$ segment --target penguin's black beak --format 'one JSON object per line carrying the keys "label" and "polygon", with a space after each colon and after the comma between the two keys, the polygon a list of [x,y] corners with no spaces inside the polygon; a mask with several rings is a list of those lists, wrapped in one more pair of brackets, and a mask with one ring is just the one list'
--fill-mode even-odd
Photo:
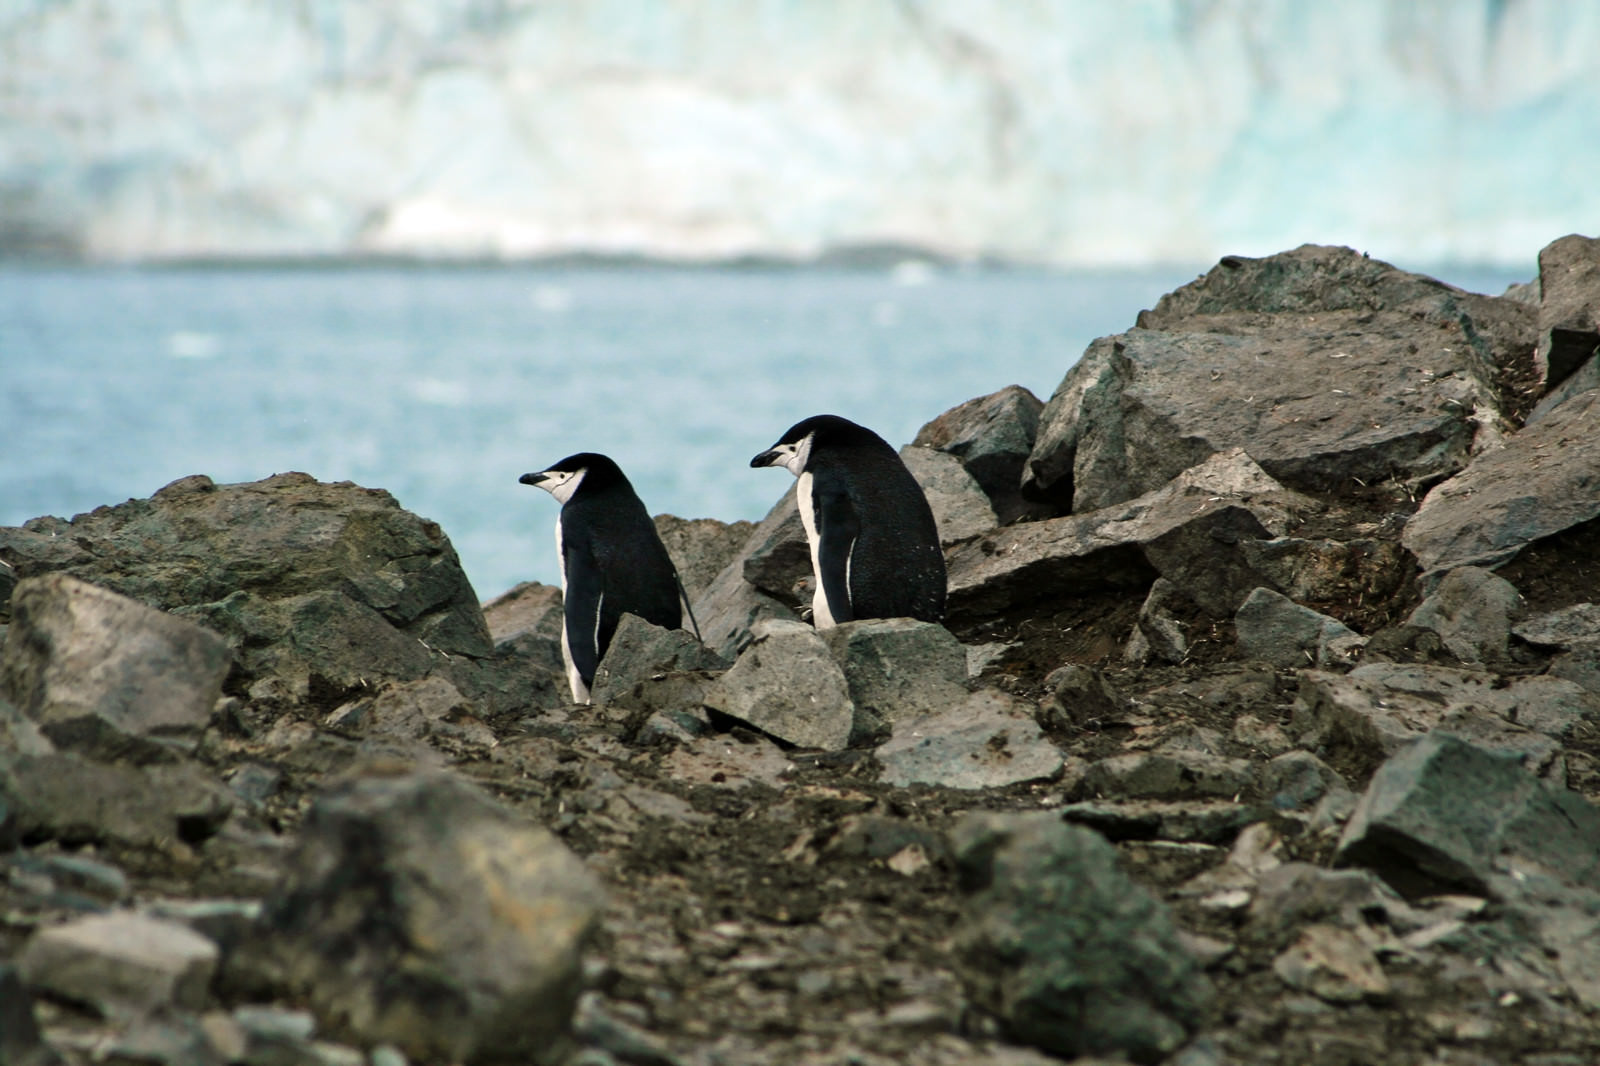
{"label": "penguin's black beak", "polygon": [[770,466],[779,458],[779,453],[775,450],[767,450],[753,457],[749,464],[753,468],[758,468]]}
{"label": "penguin's black beak", "polygon": [[519,479],[519,483],[527,485],[537,485],[548,478],[548,474],[541,472],[524,473]]}

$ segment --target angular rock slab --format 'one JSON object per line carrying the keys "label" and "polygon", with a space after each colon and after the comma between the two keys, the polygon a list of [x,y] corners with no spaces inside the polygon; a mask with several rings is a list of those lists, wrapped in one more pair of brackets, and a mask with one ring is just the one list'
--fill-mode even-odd
{"label": "angular rock slab", "polygon": [[125,911],[89,916],[38,931],[25,945],[18,962],[28,986],[77,1002],[90,1005],[105,1016],[129,1017],[162,1007],[197,1010],[206,1004],[209,984],[221,954],[216,944],[183,924]]}
{"label": "angular rock slab", "polygon": [[1250,593],[1235,615],[1235,628],[1240,651],[1245,657],[1260,660],[1281,668],[1326,667],[1348,664],[1366,641],[1336,620],[1305,607],[1270,589],[1258,588]]}
{"label": "angular rock slab", "polygon": [[1508,874],[1507,860],[1527,860],[1564,883],[1600,891],[1600,812],[1575,792],[1552,788],[1525,770],[1516,757],[1479,747],[1449,734],[1432,732],[1380,766],[1347,825],[1336,854],[1337,863],[1371,868],[1402,893],[1412,894],[1442,887],[1503,896],[1516,879]]}
{"label": "angular rock slab", "polygon": [[845,676],[820,633],[800,622],[773,620],[756,624],[753,640],[730,669],[706,692],[705,701],[710,708],[738,719],[785,743],[828,751],[842,750],[849,744],[855,722],[855,710]]}
{"label": "angular rock slab", "polygon": [[897,721],[892,736],[874,752],[883,769],[880,780],[895,786],[922,784],[967,790],[1002,787],[1026,781],[1051,779],[1064,769],[1063,755],[1044,735],[1035,721],[1002,692],[986,689],[965,698],[964,702],[924,716]]}
{"label": "angular rock slab", "polygon": [[1600,389],[1581,394],[1552,410],[1546,418],[1508,438],[1503,445],[1479,455],[1465,470],[1430,491],[1404,529],[1402,543],[1418,560],[1425,574],[1466,566],[1496,567],[1534,542],[1600,517]]}
{"label": "angular rock slab", "polygon": [[706,646],[724,659],[734,660],[753,641],[755,627],[766,620],[798,621],[798,614],[788,605],[795,583],[805,579],[811,572],[809,553],[799,518],[792,485],[776,505],[749,534],[743,546],[707,586],[690,600]]}
{"label": "angular rock slab", "polygon": [[1252,588],[1272,582],[1250,566],[1243,545],[1281,533],[1293,515],[1316,506],[1272,480],[1242,451],[1234,450],[1207,459],[1157,491],[1129,502],[1090,513],[1010,526],[948,551],[950,617],[992,615],[1037,600],[1111,588],[1147,588],[1156,576],[1168,576],[1178,590],[1228,615]]}
{"label": "angular rock slab", "polygon": [[685,629],[670,629],[656,626],[635,615],[624,614],[612,641],[597,668],[592,693],[593,703],[607,702],[641,682],[663,674],[696,670],[721,670],[729,668],[729,662],[706,647]]}
{"label": "angular rock slab", "polygon": [[1592,358],[1600,344],[1600,240],[1575,234],[1559,238],[1539,252],[1539,286],[1538,343],[1535,353],[1535,363],[1546,389],[1555,386]]}
{"label": "angular rock slab", "polygon": [[1027,459],[1035,442],[1042,403],[1031,391],[1015,385],[956,406],[922,427],[912,443],[955,455],[989,498],[999,522],[1006,525],[1025,515],[1043,515],[1045,508],[1022,497],[1020,487]]}
{"label": "angular rock slab", "polygon": [[1067,374],[1043,411],[1023,487],[1035,493],[1068,498],[1078,512],[1139,495],[1220,448],[1243,445],[1272,476],[1297,487],[1319,487],[1346,477],[1377,478],[1448,474],[1463,464],[1478,434],[1470,413],[1491,407],[1493,370],[1533,343],[1534,311],[1522,304],[1468,293],[1341,248],[1308,246],[1260,260],[1229,256],[1203,278],[1163,297],[1154,310],[1141,313],[1136,331],[1097,340]]}
{"label": "angular rock slab", "polygon": [[1498,662],[1506,658],[1511,628],[1511,620],[1521,605],[1521,598],[1515,587],[1490,571],[1479,567],[1461,567],[1446,572],[1433,590],[1406,620],[1406,624],[1435,632],[1449,652],[1465,663]]}
{"label": "angular rock slab", "polygon": [[267,902],[255,944],[271,973],[316,1014],[329,1033],[363,1044],[394,1044],[414,1061],[482,1062],[549,1061],[556,1055],[579,992],[579,953],[596,919],[601,889],[584,864],[553,835],[513,814],[457,778],[440,773],[345,780],[318,797],[305,821],[283,887]]}
{"label": "angular rock slab", "polygon": [[1369,751],[1392,754],[1422,734],[1443,728],[1501,749],[1523,752],[1536,767],[1581,724],[1600,722],[1600,701],[1572,682],[1542,675],[1505,679],[1490,673],[1426,665],[1377,662],[1361,665],[1345,676],[1310,670],[1302,675],[1293,721],[1296,732],[1314,734],[1320,743],[1352,743]]}
{"label": "angular rock slab", "polygon": [[971,814],[958,823],[950,838],[966,894],[964,922],[956,937],[964,974],[976,1001],[997,1016],[1015,1039],[1064,1056],[1124,1054],[1139,1064],[1158,1061],[1175,1051],[1206,1019],[1215,993],[1196,959],[1181,940],[1169,911],[1120,870],[1117,852],[1098,833],[1065,823],[1051,813],[1019,815]]}
{"label": "angular rock slab", "polygon": [[901,448],[899,454],[926,497],[933,512],[941,544],[950,545],[989,531],[1000,524],[988,497],[973,477],[954,456],[929,448],[909,445]]}
{"label": "angular rock slab", "polygon": [[110,733],[138,737],[167,737],[192,750],[219,697],[233,657],[222,639],[206,629],[103,588],[60,573],[20,581],[12,598],[12,622],[0,661],[0,686],[56,745],[91,745]]}
{"label": "angular rock slab", "polygon": [[820,633],[842,671],[855,709],[858,730],[874,734],[887,730],[895,723],[947,710],[966,701],[967,651],[943,626],[907,618],[862,620],[841,624]]}

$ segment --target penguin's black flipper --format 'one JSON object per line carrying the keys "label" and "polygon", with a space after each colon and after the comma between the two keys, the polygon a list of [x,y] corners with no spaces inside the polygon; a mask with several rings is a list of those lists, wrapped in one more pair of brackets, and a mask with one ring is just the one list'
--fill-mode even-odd
{"label": "penguin's black flipper", "polygon": [[603,577],[583,537],[569,535],[563,544],[565,581],[564,604],[565,637],[574,669],[586,686],[592,686],[601,654],[600,633],[604,595]]}
{"label": "penguin's black flipper", "polygon": [[817,575],[834,624],[855,619],[849,583],[851,554],[861,531],[858,514],[843,478],[835,471],[823,467],[813,473],[812,496],[818,540]]}

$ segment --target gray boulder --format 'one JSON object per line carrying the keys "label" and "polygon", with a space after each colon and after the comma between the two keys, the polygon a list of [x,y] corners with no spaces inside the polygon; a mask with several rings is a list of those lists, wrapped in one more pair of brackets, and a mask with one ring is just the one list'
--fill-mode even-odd
{"label": "gray boulder", "polygon": [[185,751],[193,750],[219,696],[233,657],[222,639],[206,629],[65,574],[59,573],[19,581],[11,601],[12,621],[0,660],[0,691],[10,696],[57,746],[115,751],[139,740],[163,743]]}
{"label": "gray boulder", "polygon": [[1480,747],[1446,733],[1431,733],[1392,757],[1378,769],[1344,832],[1335,858],[1340,864],[1369,867],[1406,895],[1454,889],[1513,898],[1521,896],[1515,865],[1529,862],[1564,883],[1600,891],[1600,812],[1576,793],[1551,787],[1526,771],[1516,757]]}
{"label": "gray boulder", "polygon": [[251,483],[219,486],[203,475],[181,479],[145,499],[98,509],[67,522],[48,518],[0,531],[0,550],[22,578],[59,570],[157,608],[183,615],[223,635],[235,651],[241,683],[264,682],[290,700],[304,699],[314,684],[322,692],[350,692],[375,679],[413,680],[449,663],[446,657],[488,657],[493,648],[476,598],[449,540],[437,525],[402,510],[390,494],[345,483],[325,484],[298,472]]}
{"label": "gray boulder", "polygon": [[802,747],[831,751],[844,749],[851,740],[856,718],[846,678],[821,634],[800,622],[775,620],[756,624],[754,639],[725,674],[705,692],[704,700],[712,709],[738,719],[779,740]]}
{"label": "gray boulder", "polygon": [[1039,433],[1023,486],[1032,493],[1070,499],[1077,513],[1146,493],[1217,450],[1243,445],[1271,476],[1294,487],[1322,490],[1349,479],[1422,478],[1453,473],[1484,443],[1474,411],[1493,412],[1493,371],[1533,341],[1533,310],[1521,304],[1467,293],[1344,249],[1308,246],[1264,259],[1227,258],[1203,278],[1168,295],[1139,318],[1139,329],[1096,341],[1068,373],[1041,414]]}
{"label": "gray boulder", "polygon": [[1366,641],[1339,621],[1307,608],[1270,589],[1258,588],[1250,593],[1235,615],[1235,628],[1240,651],[1245,657],[1260,660],[1281,668],[1348,666]]}
{"label": "gray boulder", "polygon": [[40,930],[25,945],[17,961],[27,984],[33,989],[91,1006],[106,1017],[129,1017],[161,1009],[201,1009],[208,1003],[210,981],[217,967],[220,953],[217,944],[182,924],[125,910],[79,918]]}
{"label": "gray boulder", "polygon": [[483,605],[483,614],[491,639],[498,651],[507,646],[533,663],[558,671],[564,670],[560,644],[563,625],[563,595],[560,588],[533,582],[524,582]]}
{"label": "gray boulder", "polygon": [[1521,599],[1515,587],[1490,571],[1477,567],[1461,567],[1446,572],[1431,592],[1406,620],[1409,625],[1435,632],[1453,656],[1465,663],[1500,662],[1507,656],[1512,620],[1520,607]]}
{"label": "gray boulder", "polygon": [[667,513],[654,516],[654,524],[678,571],[680,580],[691,602],[703,592],[745,545],[755,528],[755,523],[744,521],[726,523],[713,519],[682,519]]}
{"label": "gray boulder", "polygon": [[1304,671],[1295,704],[1293,727],[1306,747],[1330,746],[1376,761],[1394,754],[1425,734],[1437,731],[1464,737],[1481,746],[1516,754],[1536,773],[1562,775],[1559,757],[1563,742],[1588,723],[1600,722],[1600,701],[1571,682],[1543,675],[1503,679],[1491,673],[1427,665],[1378,662],[1363,664],[1348,674]]}
{"label": "gray boulder", "polygon": [[966,700],[967,654],[961,644],[940,625],[904,618],[863,620],[845,623],[821,632],[822,639],[842,671],[856,714],[856,741],[883,733],[899,722],[949,710]]}
{"label": "gray boulder", "polygon": [[218,780],[192,762],[176,761],[138,768],[122,764],[96,762],[69,751],[35,755],[0,755],[0,805],[11,795],[18,833],[31,840],[54,840],[67,847],[93,844],[114,852],[125,851],[180,860],[192,857],[191,845],[199,845],[217,832],[236,805],[233,796]]}
{"label": "gray boulder", "polygon": [[1600,643],[1600,604],[1586,602],[1544,613],[1523,620],[1512,628],[1511,633],[1528,644],[1547,649],[1566,650]]}
{"label": "gray boulder", "polygon": [[906,445],[899,453],[913,477],[922,489],[934,515],[941,543],[947,546],[994,529],[999,523],[989,499],[973,477],[954,456],[925,447]]}
{"label": "gray boulder", "polygon": [[1405,528],[1401,542],[1418,560],[1426,575],[1464,566],[1497,567],[1531,544],[1600,517],[1600,492],[1595,491],[1596,471],[1600,469],[1600,435],[1591,431],[1600,418],[1600,389],[1576,396],[1506,440],[1504,445],[1479,455],[1465,470],[1431,490]]}
{"label": "gray boulder", "polygon": [[770,620],[798,621],[798,616],[791,605],[801,601],[794,594],[794,586],[810,575],[810,560],[791,486],[765,518],[753,528],[743,546],[700,594],[690,598],[706,647],[726,659],[735,659],[753,639],[753,630],[760,622]]}
{"label": "gray boulder", "polygon": [[1553,388],[1593,358],[1600,345],[1600,240],[1573,234],[1552,242],[1539,252],[1539,285],[1538,344],[1535,354],[1536,365],[1546,389]]}
{"label": "gray boulder", "polygon": [[951,618],[982,617],[1021,607],[1035,600],[1067,597],[1108,588],[1146,589],[1157,575],[1168,577],[1179,590],[1220,615],[1229,615],[1253,588],[1271,582],[1251,567],[1241,545],[1281,534],[1289,521],[1307,502],[1267,477],[1241,450],[1213,456],[1151,494],[1091,513],[1005,527],[975,541],[956,546],[947,553]]}
{"label": "gray boulder", "polygon": [[999,1017],[1014,1038],[1064,1056],[1123,1054],[1142,1064],[1170,1056],[1206,1020],[1214,994],[1196,959],[1181,941],[1169,912],[1121,870],[1116,851],[1093,831],[1063,823],[1056,814],[970,814],[955,827],[951,843],[966,892],[966,918],[956,937],[964,971],[976,1001]]}
{"label": "gray boulder", "polygon": [[727,660],[709,650],[684,629],[670,629],[656,626],[632,614],[625,613],[609,646],[596,671],[592,696],[595,703],[608,702],[642,682],[668,674],[687,671],[724,670],[730,665]]}
{"label": "gray boulder", "polygon": [[328,1033],[361,1044],[392,1044],[414,1060],[465,1062],[548,1062],[556,1059],[579,991],[579,953],[597,917],[600,887],[581,861],[550,833],[519,818],[456,778],[441,774],[408,773],[347,779],[320,795],[305,820],[285,884],[267,902],[258,935],[249,943],[261,969],[314,1012]]}
{"label": "gray boulder", "polygon": [[1089,765],[1083,779],[1083,790],[1091,795],[1121,799],[1151,799],[1168,800],[1234,798],[1254,787],[1254,771],[1251,762],[1198,751],[1180,749],[1125,753],[1097,760]]}
{"label": "gray boulder", "polygon": [[1013,385],[989,395],[971,400],[947,411],[920,429],[912,444],[954,454],[987,495],[1000,524],[1008,524],[1022,517],[1043,517],[1048,508],[1024,498],[1020,488],[1027,461],[1036,439],[1042,402],[1026,388]]}

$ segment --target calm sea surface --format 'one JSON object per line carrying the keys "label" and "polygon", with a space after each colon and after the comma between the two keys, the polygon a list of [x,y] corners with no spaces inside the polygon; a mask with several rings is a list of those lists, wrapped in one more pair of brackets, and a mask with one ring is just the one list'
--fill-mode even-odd
{"label": "calm sea surface", "polygon": [[[441,523],[485,600],[522,580],[557,581],[552,534],[556,502],[516,478],[576,451],[603,451],[620,462],[653,514],[759,520],[788,486],[787,473],[748,468],[748,460],[801,417],[831,411],[868,425],[898,447],[946,408],[1015,383],[1046,399],[1092,338],[1130,328],[1138,311],[1197,274],[1193,268],[1098,274],[933,269],[907,263],[888,269],[733,270],[652,268],[440,267],[154,269],[0,267],[0,526],[145,497],[173,479],[201,472],[221,483],[254,480],[289,469],[391,491],[405,508]],[[1496,293],[1518,278],[1502,272],[1431,271],[1462,287]]]}

